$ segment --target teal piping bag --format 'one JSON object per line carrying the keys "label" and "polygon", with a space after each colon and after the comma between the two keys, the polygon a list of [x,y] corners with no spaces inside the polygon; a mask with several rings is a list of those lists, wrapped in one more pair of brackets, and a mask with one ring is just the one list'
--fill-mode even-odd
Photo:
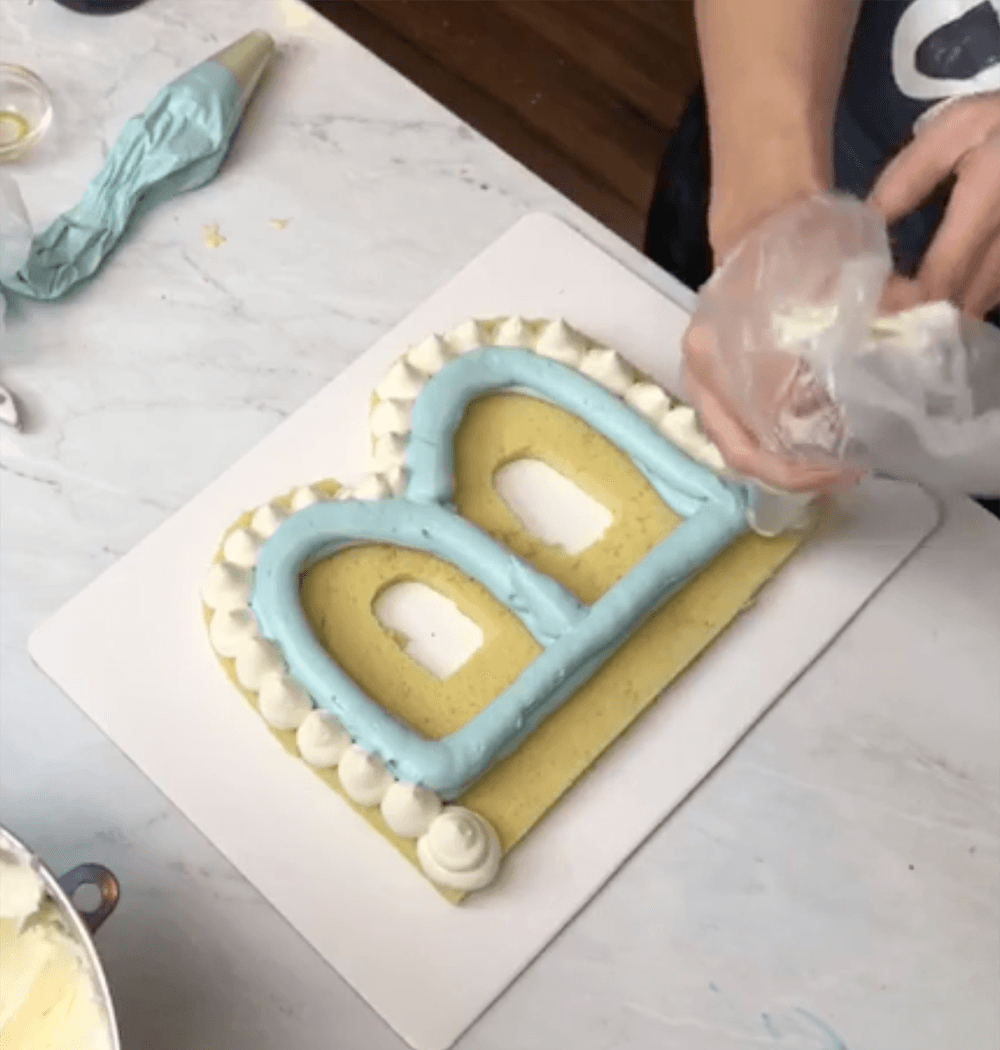
{"label": "teal piping bag", "polygon": [[94,274],[125,234],[131,221],[174,195],[200,187],[212,179],[223,162],[242,115],[274,50],[274,42],[268,34],[258,30],[248,34],[162,89],[142,114],[129,120],[107,158],[104,167],[88,187],[80,204],[61,216],[34,239],[28,260],[16,274],[3,277],[4,286],[17,294],[39,300],[55,300]]}

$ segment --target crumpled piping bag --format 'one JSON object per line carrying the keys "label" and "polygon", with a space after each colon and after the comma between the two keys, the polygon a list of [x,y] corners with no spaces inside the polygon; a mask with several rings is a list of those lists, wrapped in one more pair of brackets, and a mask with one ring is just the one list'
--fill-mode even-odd
{"label": "crumpled piping bag", "polygon": [[104,166],[88,187],[80,203],[60,217],[34,239],[27,263],[14,275],[3,280],[4,286],[17,294],[40,300],[55,300],[95,273],[126,233],[132,221],[173,195],[200,187],[215,176],[225,158],[244,111],[274,51],[274,41],[267,33],[256,29],[161,89],[142,114],[129,120],[107,158]]}

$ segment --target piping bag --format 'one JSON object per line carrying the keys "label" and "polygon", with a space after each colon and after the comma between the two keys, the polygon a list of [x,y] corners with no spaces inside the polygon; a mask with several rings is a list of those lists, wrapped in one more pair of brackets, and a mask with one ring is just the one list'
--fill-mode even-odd
{"label": "piping bag", "polygon": [[[700,291],[693,324],[698,327],[724,402],[760,448],[802,465],[858,465],[890,477],[920,482],[940,491],[958,491],[984,496],[1000,494],[1000,329],[962,313],[948,302],[931,302],[897,314],[881,313],[882,292],[893,265],[884,217],[860,201],[838,194],[822,194],[807,199],[765,220],[725,259]],[[794,525],[812,494],[777,491],[748,479],[752,498],[749,519],[755,530],[769,536]]]}
{"label": "piping bag", "polygon": [[161,89],[142,114],[129,120],[107,158],[104,167],[88,187],[80,203],[60,217],[34,239],[27,262],[14,274],[2,277],[2,284],[13,293],[39,300],[55,300],[95,273],[123,237],[132,221],[174,195],[200,187],[215,177],[226,155],[241,118],[273,52],[275,43],[267,33],[256,29]]}

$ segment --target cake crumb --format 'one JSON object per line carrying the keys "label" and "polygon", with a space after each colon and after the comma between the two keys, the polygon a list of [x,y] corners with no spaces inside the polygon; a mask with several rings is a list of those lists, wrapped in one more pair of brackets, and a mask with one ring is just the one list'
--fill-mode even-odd
{"label": "cake crumb", "polygon": [[268,220],[268,224],[275,230],[284,230],[289,224],[291,220],[290,218],[278,219],[280,218],[273,218]]}
{"label": "cake crumb", "polygon": [[202,225],[201,229],[203,242],[207,248],[217,248],[226,242],[226,239],[220,232],[218,224],[214,223]]}

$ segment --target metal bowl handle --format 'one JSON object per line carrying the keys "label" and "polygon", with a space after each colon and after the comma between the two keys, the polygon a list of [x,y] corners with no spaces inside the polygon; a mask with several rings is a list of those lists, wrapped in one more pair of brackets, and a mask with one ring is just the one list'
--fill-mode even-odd
{"label": "metal bowl handle", "polygon": [[[95,933],[116,907],[119,899],[119,884],[113,873],[102,865],[94,863],[86,863],[76,866],[57,880],[60,886],[80,915],[91,934]],[[99,890],[101,897],[99,904],[92,910],[85,910],[77,906],[73,900],[75,894],[81,886],[93,885]]]}

